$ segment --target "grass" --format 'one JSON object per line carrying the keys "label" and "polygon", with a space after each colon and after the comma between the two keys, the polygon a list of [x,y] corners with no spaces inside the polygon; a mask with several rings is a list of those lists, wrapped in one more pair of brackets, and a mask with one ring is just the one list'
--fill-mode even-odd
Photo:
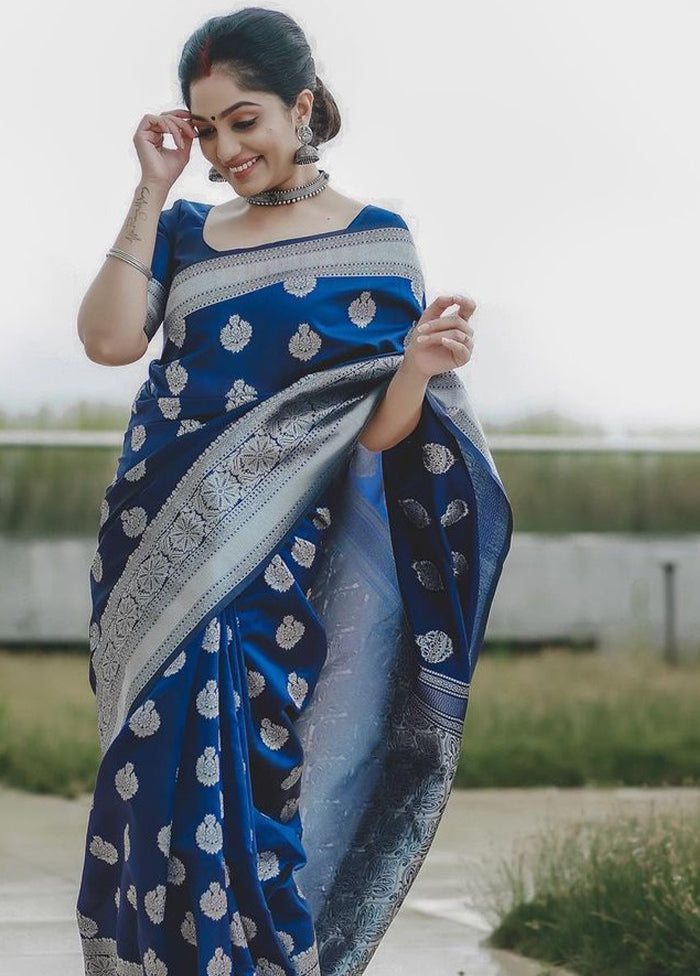
{"label": "grass", "polygon": [[34,792],[73,797],[93,789],[100,754],[94,697],[88,682],[87,654],[33,651],[0,651],[0,781],[12,786]]}
{"label": "grass", "polygon": [[[515,656],[483,652],[474,674],[456,785],[470,788],[551,785],[691,785],[700,783],[700,724],[697,720],[697,703],[700,699],[700,663],[684,663],[674,668],[651,657],[634,653],[573,652],[552,648],[537,654]],[[99,757],[95,702],[88,680],[87,651],[0,651],[0,781],[28,790],[71,796],[93,789]]]}
{"label": "grass", "polygon": [[536,655],[518,656],[482,653],[474,674],[456,785],[469,788],[490,787],[613,785],[700,785],[700,724],[697,717],[700,698],[700,661],[686,661],[673,667],[648,654],[626,651],[573,652],[550,648]]}
{"label": "grass", "polygon": [[696,972],[700,955],[700,811],[670,815],[650,811],[646,816],[569,824],[529,841],[527,857],[523,852],[510,863],[502,861],[500,876],[488,886],[490,906],[500,920],[488,939],[488,944],[571,969],[583,976],[689,976]]}

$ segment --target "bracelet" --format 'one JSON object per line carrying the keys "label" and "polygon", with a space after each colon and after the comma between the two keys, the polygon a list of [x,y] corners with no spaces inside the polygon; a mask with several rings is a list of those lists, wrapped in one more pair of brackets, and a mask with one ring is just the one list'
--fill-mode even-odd
{"label": "bracelet", "polygon": [[121,259],[143,273],[149,280],[153,277],[150,268],[134,256],[123,250],[115,247],[114,247],[106,252],[106,256],[113,256]]}

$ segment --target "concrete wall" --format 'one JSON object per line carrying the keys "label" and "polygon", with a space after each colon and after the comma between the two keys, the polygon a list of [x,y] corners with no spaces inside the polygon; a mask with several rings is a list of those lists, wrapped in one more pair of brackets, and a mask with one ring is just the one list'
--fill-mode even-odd
{"label": "concrete wall", "polygon": [[[516,532],[493,604],[486,640],[591,640],[610,646],[628,645],[662,650],[664,639],[664,562],[675,562],[676,635],[682,657],[700,657],[700,535],[657,537],[583,533],[551,536]],[[20,540],[0,536],[0,643],[86,641],[90,610],[88,577],[95,549],[94,539]]]}

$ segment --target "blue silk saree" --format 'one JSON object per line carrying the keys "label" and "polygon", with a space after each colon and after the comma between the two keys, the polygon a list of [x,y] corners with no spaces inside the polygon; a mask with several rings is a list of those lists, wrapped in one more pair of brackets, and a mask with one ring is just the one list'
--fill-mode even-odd
{"label": "blue silk saree", "polygon": [[201,231],[210,205],[179,199],[159,217],[144,331],[152,339],[162,324],[162,349],[134,400],[116,471],[102,501],[96,553],[90,570],[89,681],[95,695],[101,757],[90,811],[76,912],[87,976],[355,976],[363,972],[423,863],[449,796],[460,752],[470,686],[495,590],[511,540],[512,510],[465,388],[454,370],[430,378],[419,424],[409,436],[387,451],[371,452],[358,443],[364,427],[379,404],[426,304],[422,270],[409,228],[398,213],[368,204],[346,229],[222,252],[211,249]]}

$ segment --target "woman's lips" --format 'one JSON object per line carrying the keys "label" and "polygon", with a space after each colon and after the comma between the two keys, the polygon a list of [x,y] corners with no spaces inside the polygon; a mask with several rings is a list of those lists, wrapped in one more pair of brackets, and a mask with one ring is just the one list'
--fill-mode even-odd
{"label": "woman's lips", "polygon": [[258,156],[254,163],[245,169],[238,172],[234,172],[233,170],[229,169],[229,171],[234,179],[240,179],[244,178],[253,171],[258,162],[262,157]]}

